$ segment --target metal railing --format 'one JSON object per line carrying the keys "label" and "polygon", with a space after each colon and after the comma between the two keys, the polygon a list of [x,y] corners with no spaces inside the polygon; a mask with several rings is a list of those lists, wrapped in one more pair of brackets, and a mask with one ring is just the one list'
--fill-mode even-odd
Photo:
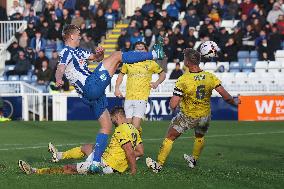
{"label": "metal railing", "polygon": [[6,49],[16,38],[15,39],[15,34],[18,32],[23,32],[27,27],[27,22],[25,21],[0,21],[0,44],[3,49]]}

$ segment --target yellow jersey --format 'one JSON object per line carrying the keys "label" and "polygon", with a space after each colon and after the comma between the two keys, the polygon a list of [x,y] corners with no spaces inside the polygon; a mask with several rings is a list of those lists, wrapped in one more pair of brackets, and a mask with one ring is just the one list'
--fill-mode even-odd
{"label": "yellow jersey", "polygon": [[116,128],[109,144],[102,156],[103,161],[109,166],[119,172],[124,172],[128,167],[128,162],[126,156],[126,154],[122,147],[122,146],[130,141],[134,150],[138,144],[142,143],[142,140],[140,136],[138,130],[131,124],[125,123],[116,127]]}
{"label": "yellow jersey", "polygon": [[163,70],[155,61],[151,60],[146,61],[133,64],[123,64],[121,71],[122,74],[127,74],[126,93],[126,100],[147,100],[149,96],[151,88],[150,84],[152,79],[152,74],[158,73],[156,74],[160,74]]}
{"label": "yellow jersey", "polygon": [[212,94],[213,89],[221,85],[221,81],[213,74],[205,71],[202,71],[197,73],[189,72],[186,73],[179,78],[176,83],[173,95],[182,97],[180,104],[181,111],[187,116],[194,118],[198,118],[210,115],[211,111],[210,104],[210,98]]}

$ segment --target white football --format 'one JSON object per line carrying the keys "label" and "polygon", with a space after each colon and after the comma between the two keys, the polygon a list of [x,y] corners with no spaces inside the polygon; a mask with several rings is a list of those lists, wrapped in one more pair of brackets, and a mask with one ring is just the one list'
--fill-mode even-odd
{"label": "white football", "polygon": [[203,42],[200,47],[200,51],[201,55],[207,58],[212,58],[217,57],[217,52],[220,50],[217,44],[213,41],[205,41],[207,42]]}

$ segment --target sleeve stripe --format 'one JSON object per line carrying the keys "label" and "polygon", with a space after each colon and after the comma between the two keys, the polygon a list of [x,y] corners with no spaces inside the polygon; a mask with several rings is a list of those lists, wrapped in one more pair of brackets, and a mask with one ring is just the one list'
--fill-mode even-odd
{"label": "sleeve stripe", "polygon": [[184,92],[180,89],[176,87],[175,86],[174,91],[178,91],[182,93]]}
{"label": "sleeve stripe", "polygon": [[129,140],[124,143],[120,145],[122,146],[132,141]]}
{"label": "sleeve stripe", "polygon": [[160,74],[163,72],[164,72],[163,68],[160,72],[157,73]]}
{"label": "sleeve stripe", "polygon": [[175,92],[177,91],[173,92],[173,95],[176,96],[183,97],[183,95],[178,93]]}
{"label": "sleeve stripe", "polygon": [[122,74],[126,74],[121,71],[120,72]]}

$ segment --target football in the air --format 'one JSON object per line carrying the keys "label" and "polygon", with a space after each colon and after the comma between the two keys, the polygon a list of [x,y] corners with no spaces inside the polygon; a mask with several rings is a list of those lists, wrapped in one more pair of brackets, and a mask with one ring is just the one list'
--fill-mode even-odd
{"label": "football in the air", "polygon": [[201,55],[205,57],[206,58],[212,58],[217,57],[217,52],[220,50],[217,44],[213,41],[205,41],[207,42],[203,42],[200,47],[200,51]]}

